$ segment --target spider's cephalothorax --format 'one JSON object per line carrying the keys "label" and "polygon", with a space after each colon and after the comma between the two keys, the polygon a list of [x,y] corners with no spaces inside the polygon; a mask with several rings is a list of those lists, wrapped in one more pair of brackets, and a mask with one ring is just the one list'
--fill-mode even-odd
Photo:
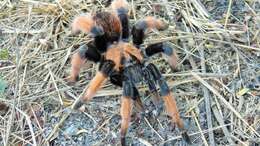
{"label": "spider's cephalothorax", "polygon": [[[177,108],[176,102],[165,80],[155,65],[147,61],[148,58],[153,55],[159,53],[163,53],[168,57],[168,61],[172,68],[175,68],[177,63],[177,57],[171,46],[167,42],[153,44],[141,50],[140,45],[144,42],[145,34],[147,29],[155,29],[162,30],[167,28],[167,25],[162,21],[150,16],[138,21],[132,28],[131,32],[133,43],[129,43],[129,37],[130,33],[129,29],[128,10],[128,4],[126,0],[114,0],[111,4],[111,8],[112,12],[100,12],[93,15],[77,16],[72,25],[73,32],[82,31],[91,34],[94,39],[91,43],[81,46],[78,52],[73,55],[71,63],[72,67],[70,76],[66,79],[73,84],[77,80],[81,66],[88,60],[90,60],[99,63],[99,70],[95,76],[91,81],[88,88],[82,97],[77,99],[72,106],[73,109],[79,109],[83,104],[91,99],[108,77],[112,83],[123,88],[121,107],[121,114],[122,118],[121,129],[121,144],[125,146],[125,137],[129,124],[133,105],[133,101],[139,111],[144,112],[143,106],[138,92],[137,85],[141,83],[147,84],[152,94],[154,103],[158,108],[159,106],[160,95],[164,101],[167,112],[172,119],[172,122],[177,124],[178,128],[182,131],[183,138],[189,143],[189,137],[185,129]],[[156,85],[159,85],[160,92],[157,91]]]}

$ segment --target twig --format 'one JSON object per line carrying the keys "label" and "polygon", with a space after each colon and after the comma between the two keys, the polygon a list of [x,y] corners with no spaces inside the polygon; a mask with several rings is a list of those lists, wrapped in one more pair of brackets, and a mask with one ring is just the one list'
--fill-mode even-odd
{"label": "twig", "polygon": [[[204,85],[202,89],[203,90],[205,101],[205,105],[206,111],[207,121],[208,129],[211,129],[213,126],[211,116],[212,118],[211,111],[211,101],[209,97],[210,95],[208,90]],[[206,73],[206,67],[205,63],[204,59],[205,61],[204,49],[202,46],[200,49],[201,59],[202,57],[201,63],[202,73]],[[215,145],[214,136],[213,132],[209,132],[209,137],[210,145],[213,146]]]}
{"label": "twig", "polygon": [[59,122],[59,123],[56,124],[52,131],[48,136],[45,141],[46,143],[50,141],[52,137],[59,129],[62,125],[64,121],[68,118],[71,113],[71,111],[64,113],[63,116]]}
{"label": "twig", "polygon": [[50,3],[38,1],[30,0],[21,0],[21,1],[34,4],[38,5],[51,6],[57,7],[57,4]]}
{"label": "twig", "polygon": [[[219,123],[219,125],[226,125],[225,124],[223,118],[217,109],[217,107],[216,106],[212,106],[212,110],[215,116],[215,117]],[[234,143],[230,136],[231,136],[227,128],[228,127],[225,127],[223,126],[222,129],[224,133],[224,134],[226,137],[230,145],[233,145]]]}
{"label": "twig", "polygon": [[141,138],[138,138],[139,142],[145,145],[146,146],[152,146],[152,144],[151,144],[147,141]]}
{"label": "twig", "polygon": [[228,22],[228,18],[229,18],[232,4],[232,0],[229,0],[228,10],[226,15],[224,27],[226,30],[226,26]]}
{"label": "twig", "polygon": [[164,141],[163,137],[153,128],[146,117],[144,117],[144,119],[148,125],[156,134],[162,141]]}
{"label": "twig", "polygon": [[[211,129],[203,130],[202,133],[204,134],[209,132],[210,131],[218,130],[219,129],[223,127],[229,126],[232,124],[225,124],[227,125],[218,126]],[[162,144],[164,144],[174,140],[177,140],[182,138],[182,136],[175,136],[177,137],[173,137],[163,142]],[[193,136],[199,134],[201,134],[201,132],[194,132],[196,133],[191,133],[188,135]]]}
{"label": "twig", "polygon": [[31,134],[33,142],[33,146],[37,146],[36,138],[34,133],[31,121],[27,114],[26,114],[18,108],[15,109],[20,112],[25,118],[29,127]]}
{"label": "twig", "polygon": [[[197,126],[199,130],[200,135],[201,133],[202,140],[205,146],[209,146],[207,142],[206,138],[203,132],[202,131],[200,124],[198,120],[197,116],[193,110],[191,112],[193,119],[194,119]],[[185,98],[187,102],[188,104],[189,102],[189,101],[187,97],[185,97]],[[198,106],[198,104],[195,105]],[[197,106],[196,108],[198,108]]]}
{"label": "twig", "polygon": [[61,105],[63,105],[63,103],[62,98],[56,83],[52,72],[48,66],[49,73],[51,76],[51,80],[52,78],[53,83],[58,94],[58,95]]}

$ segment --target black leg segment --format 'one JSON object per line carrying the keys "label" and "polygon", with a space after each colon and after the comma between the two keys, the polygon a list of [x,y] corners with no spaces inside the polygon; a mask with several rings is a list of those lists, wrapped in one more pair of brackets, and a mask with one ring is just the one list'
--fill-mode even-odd
{"label": "black leg segment", "polygon": [[125,8],[121,8],[117,10],[117,13],[121,23],[122,27],[122,40],[124,41],[128,41],[129,37],[129,20],[127,12],[128,14],[128,12]]}
{"label": "black leg segment", "polygon": [[170,47],[172,46],[168,43],[162,42],[154,44],[148,46],[145,50],[145,55],[149,57],[155,54],[159,53],[163,53],[168,56],[171,56],[173,53],[173,47]]}
{"label": "black leg segment", "polygon": [[133,42],[136,47],[139,48],[142,43],[143,43],[145,35],[144,33],[144,29],[137,28],[136,26],[133,26],[132,30],[131,34],[132,33],[133,38]]}
{"label": "black leg segment", "polygon": [[101,57],[101,55],[97,50],[95,46],[91,44],[87,45],[84,45],[80,46],[79,50],[79,54],[82,59],[87,59],[96,63],[100,61]]}
{"label": "black leg segment", "polygon": [[114,72],[114,68],[115,64],[112,60],[105,60],[101,62],[99,67],[99,71],[103,73],[105,76],[109,76]]}

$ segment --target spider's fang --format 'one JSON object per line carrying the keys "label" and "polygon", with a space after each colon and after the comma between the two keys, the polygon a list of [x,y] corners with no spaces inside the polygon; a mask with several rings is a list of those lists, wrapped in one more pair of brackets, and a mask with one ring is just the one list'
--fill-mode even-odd
{"label": "spider's fang", "polygon": [[123,96],[126,97],[134,97],[134,91],[133,84],[132,83],[128,81],[124,81],[123,84]]}

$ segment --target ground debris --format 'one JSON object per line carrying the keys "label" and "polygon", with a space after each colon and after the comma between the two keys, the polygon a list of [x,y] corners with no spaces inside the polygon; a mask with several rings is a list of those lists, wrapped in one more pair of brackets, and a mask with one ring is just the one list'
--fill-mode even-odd
{"label": "ground debris", "polygon": [[[79,145],[118,145],[120,140],[120,113],[119,115],[121,89],[107,83],[94,99],[88,103],[85,112],[72,111],[69,107],[75,98],[79,97],[90,80],[95,74],[97,66],[88,62],[80,74],[79,81],[73,86],[68,86],[64,80],[70,69],[70,57],[77,50],[79,46],[89,41],[88,36],[81,34],[76,36],[71,34],[70,24],[74,17],[85,12],[91,12],[106,9],[107,1],[103,0],[92,1],[43,0],[39,1],[29,0],[14,1],[4,0],[0,4],[0,116],[0,145]],[[155,0],[151,1],[139,0],[129,2],[131,6],[131,23],[145,16],[150,15],[162,18],[169,23],[169,28],[163,32],[153,31],[145,41],[145,45],[157,42],[170,41],[174,47],[179,57],[177,71],[173,72],[164,60],[162,55],[157,55],[151,59],[163,73],[176,97],[178,107],[194,145],[256,145],[260,143],[260,37],[260,1],[224,0],[182,0],[178,1],[170,0]],[[170,125],[170,121],[165,112],[156,117],[152,114],[154,107],[151,102],[149,91],[142,88],[141,93],[148,117],[138,123],[135,117],[138,113],[134,110],[127,139],[128,143],[136,146],[147,145],[185,145],[177,128]]]}

